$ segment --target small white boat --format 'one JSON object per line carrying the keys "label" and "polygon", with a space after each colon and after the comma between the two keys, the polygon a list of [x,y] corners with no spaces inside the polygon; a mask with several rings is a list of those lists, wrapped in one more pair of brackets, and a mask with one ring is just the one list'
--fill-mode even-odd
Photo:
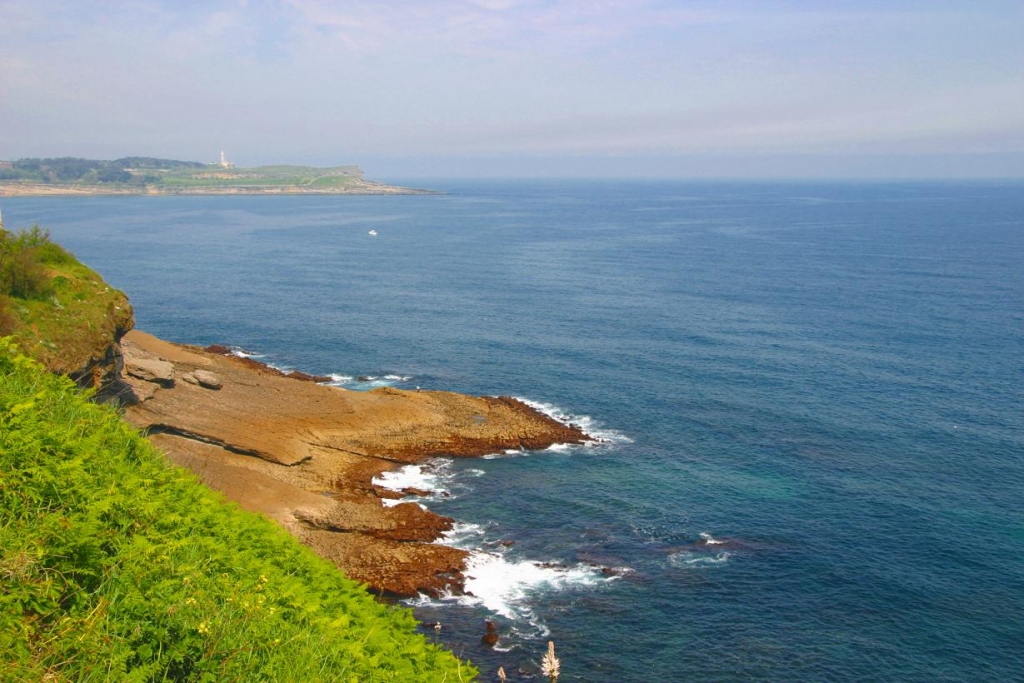
{"label": "small white boat", "polygon": [[374,237],[378,235],[378,232],[374,229],[372,229],[368,231],[369,236],[374,236]]}

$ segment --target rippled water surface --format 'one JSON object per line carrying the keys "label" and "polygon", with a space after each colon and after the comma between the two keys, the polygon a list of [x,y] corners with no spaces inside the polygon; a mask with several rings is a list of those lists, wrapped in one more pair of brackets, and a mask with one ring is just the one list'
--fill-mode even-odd
{"label": "rippled water surface", "polygon": [[[168,339],[237,345],[277,365],[337,376],[338,383],[356,388],[386,384],[519,396],[568,416],[604,438],[601,445],[451,462],[401,474],[450,493],[420,502],[459,521],[449,541],[475,550],[469,598],[416,601],[422,620],[443,622],[439,640],[478,663],[489,681],[501,665],[513,680],[532,674],[549,638],[555,640],[566,680],[633,682],[684,680],[1012,680],[1024,671],[1024,197],[1021,184],[939,184],[427,183],[448,194],[400,197],[20,198],[1,203],[8,228],[38,223],[132,297],[140,327]],[[481,647],[485,619],[493,620],[502,636],[497,651]]]}

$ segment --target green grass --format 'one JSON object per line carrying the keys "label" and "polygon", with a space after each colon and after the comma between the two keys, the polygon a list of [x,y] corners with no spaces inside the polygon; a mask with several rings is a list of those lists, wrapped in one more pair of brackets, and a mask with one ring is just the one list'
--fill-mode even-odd
{"label": "green grass", "polygon": [[194,178],[184,177],[179,178],[169,177],[162,180],[158,186],[169,186],[180,188],[238,187],[291,185],[295,184],[291,180],[285,181],[278,178],[256,177],[214,178],[206,178],[198,177]]}
{"label": "green grass", "polygon": [[[187,188],[235,187],[316,187],[325,188],[338,187],[350,184],[353,178],[361,178],[361,173],[356,166],[346,166],[330,168],[320,168],[301,166],[278,165],[247,168],[223,169],[215,166],[205,169],[181,169],[165,173],[154,187]],[[217,175],[226,177],[202,177],[207,175]]]}
{"label": "green grass", "polygon": [[268,520],[237,508],[197,482],[191,474],[173,467],[111,409],[91,403],[65,378],[47,373],[38,363],[20,354],[10,338],[0,340],[0,586],[0,669],[3,681],[470,681],[477,671],[418,635],[410,611],[378,603],[363,589]]}
{"label": "green grass", "polygon": [[[223,168],[217,165],[193,165],[189,163],[164,160],[127,158],[113,162],[102,162],[79,159],[64,158],[47,160],[21,160],[27,162],[38,162],[39,168],[35,170],[23,168],[0,174],[0,182],[15,186],[27,184],[39,184],[78,190],[98,190],[143,192],[147,190],[177,192],[193,190],[227,189],[242,190],[246,189],[284,191],[306,188],[325,190],[337,189],[351,184],[354,179],[362,180],[362,172],[358,166],[350,165],[324,168],[293,165],[276,165],[242,168]],[[116,172],[112,179],[102,180],[97,169],[101,167]]]}
{"label": "green grass", "polygon": [[342,187],[351,184],[353,179],[349,176],[337,175],[330,175],[313,178],[309,184],[314,187]]}
{"label": "green grass", "polygon": [[[0,335],[12,334],[24,351],[53,371],[68,373],[81,369],[93,359],[102,357],[118,329],[131,329],[133,317],[131,306],[123,293],[108,286],[97,273],[81,263],[71,254],[50,240],[46,231],[34,227],[15,233],[0,231]],[[30,274],[23,279],[33,280],[31,291],[14,291],[5,276],[13,263],[20,263],[22,270]]]}

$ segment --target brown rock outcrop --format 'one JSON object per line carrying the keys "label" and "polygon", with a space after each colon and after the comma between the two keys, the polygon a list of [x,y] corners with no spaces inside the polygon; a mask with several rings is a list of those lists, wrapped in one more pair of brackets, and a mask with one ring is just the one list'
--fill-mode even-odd
{"label": "brown rock outcrop", "polygon": [[410,503],[385,507],[371,480],[379,473],[439,456],[476,456],[512,448],[543,448],[555,443],[579,443],[588,439],[580,430],[561,424],[510,398],[473,397],[447,392],[383,389],[355,392],[294,379],[252,361],[167,342],[135,330],[121,341],[127,363],[158,360],[172,365],[177,377],[215,375],[221,386],[215,391],[185,380],[166,387],[137,377],[126,377],[134,396],[126,410],[128,420],[149,432],[153,441],[176,463],[192,469],[205,482],[246,508],[269,516],[353,577],[380,592],[406,595],[460,588],[465,552],[433,543],[453,522]]}
{"label": "brown rock outcrop", "polygon": [[204,388],[214,390],[219,390],[222,385],[220,378],[215,374],[209,371],[203,370],[196,370],[181,377],[184,381],[196,384]]}
{"label": "brown rock outcrop", "polygon": [[171,363],[157,359],[133,357],[124,366],[125,372],[132,377],[166,386],[174,385],[174,367]]}

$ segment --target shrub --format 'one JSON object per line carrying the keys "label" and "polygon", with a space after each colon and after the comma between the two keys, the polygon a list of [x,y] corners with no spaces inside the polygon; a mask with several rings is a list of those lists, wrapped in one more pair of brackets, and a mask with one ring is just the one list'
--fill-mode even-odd
{"label": "shrub", "polygon": [[74,265],[78,263],[77,259],[60,245],[56,243],[47,240],[36,248],[36,254],[39,262],[48,265],[55,265],[59,266]]}
{"label": "shrub", "polygon": [[19,321],[12,311],[12,305],[10,299],[6,295],[0,294],[0,336],[10,335],[16,330],[19,325]]}
{"label": "shrub", "polygon": [[13,234],[0,229],[0,293],[23,299],[34,298],[45,294],[48,280],[44,266],[44,257],[58,258],[61,252],[67,258],[72,258],[62,248],[50,241],[48,232],[36,226],[28,230],[23,230]]}

